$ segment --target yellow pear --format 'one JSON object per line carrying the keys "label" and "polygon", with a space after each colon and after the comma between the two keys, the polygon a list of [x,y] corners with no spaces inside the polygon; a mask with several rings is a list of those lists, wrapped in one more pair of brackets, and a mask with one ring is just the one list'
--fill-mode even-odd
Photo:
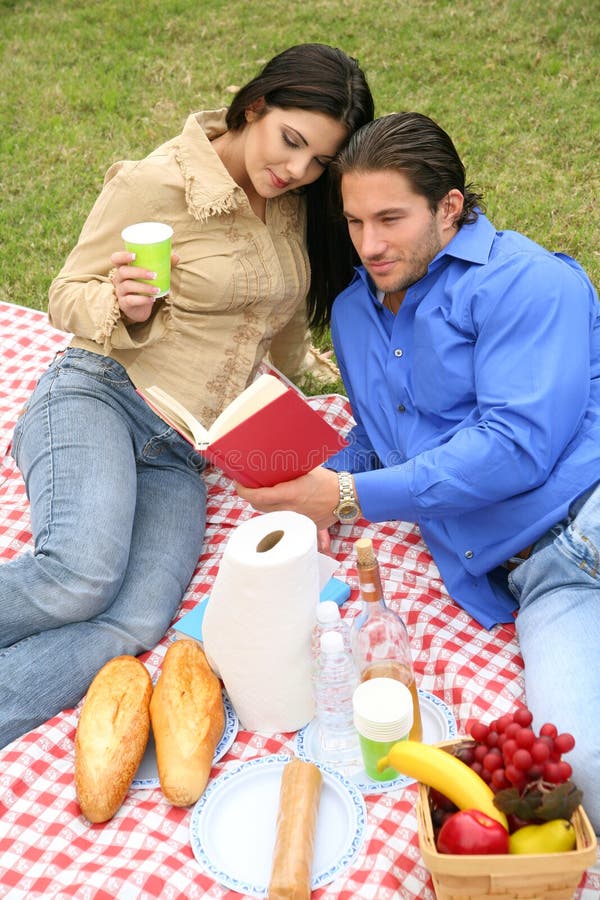
{"label": "yellow pear", "polygon": [[533,824],[521,827],[509,836],[509,852],[515,854],[534,854],[564,852],[574,850],[576,843],[576,834],[573,825],[565,819],[556,819],[540,824]]}

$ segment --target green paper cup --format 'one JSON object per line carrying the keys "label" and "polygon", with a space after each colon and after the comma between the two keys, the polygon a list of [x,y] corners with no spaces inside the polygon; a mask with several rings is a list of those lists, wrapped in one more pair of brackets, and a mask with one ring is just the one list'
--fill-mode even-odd
{"label": "green paper cup", "polygon": [[156,279],[137,279],[143,282],[157,286],[161,290],[154,296],[157,298],[166,295],[170,288],[171,260],[171,240],[173,233],[173,229],[164,223],[154,222],[143,222],[130,225],[123,230],[121,234],[127,250],[135,254],[134,265],[156,273]]}
{"label": "green paper cup", "polygon": [[410,691],[402,682],[389,678],[374,678],[360,684],[355,690],[353,696],[354,724],[358,733],[365,770],[370,778],[377,781],[387,781],[398,777],[398,772],[391,766],[379,773],[377,766],[380,759],[385,756],[396,742],[407,739],[413,723],[414,708]]}
{"label": "green paper cup", "polygon": [[399,776],[399,772],[394,768],[389,766],[380,772],[377,767],[378,761],[389,754],[392,747],[400,740],[407,740],[409,735],[405,734],[403,737],[387,741],[376,741],[365,737],[359,733],[359,740],[364,767],[366,773],[372,780],[381,781],[387,781],[395,779]]}

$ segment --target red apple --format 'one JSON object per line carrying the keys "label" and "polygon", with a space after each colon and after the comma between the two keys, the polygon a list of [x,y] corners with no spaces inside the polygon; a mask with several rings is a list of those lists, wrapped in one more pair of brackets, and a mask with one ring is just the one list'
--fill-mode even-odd
{"label": "red apple", "polygon": [[437,848],[440,853],[459,854],[496,854],[509,853],[509,838],[508,831],[497,821],[484,813],[474,809],[468,809],[456,812],[447,818],[440,829],[437,840]]}

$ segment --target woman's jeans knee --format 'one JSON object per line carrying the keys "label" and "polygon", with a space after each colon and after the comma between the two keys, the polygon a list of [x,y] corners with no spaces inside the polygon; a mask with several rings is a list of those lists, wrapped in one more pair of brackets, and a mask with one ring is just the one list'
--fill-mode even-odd
{"label": "woman's jeans knee", "polygon": [[[0,566],[0,648],[0,709],[21,716],[17,732],[77,701],[98,669],[109,658],[120,653],[137,654],[155,645],[169,626],[192,575],[201,550],[205,524],[206,489],[200,473],[205,463],[180,436],[162,422],[136,393],[123,368],[112,359],[73,348],[59,357],[41,378],[14,433],[13,454],[24,476],[30,501],[34,550]],[[35,703],[32,695],[36,688],[48,702]],[[10,701],[8,681],[20,686]],[[0,721],[3,741],[6,722]],[[81,655],[74,650],[83,641]]]}

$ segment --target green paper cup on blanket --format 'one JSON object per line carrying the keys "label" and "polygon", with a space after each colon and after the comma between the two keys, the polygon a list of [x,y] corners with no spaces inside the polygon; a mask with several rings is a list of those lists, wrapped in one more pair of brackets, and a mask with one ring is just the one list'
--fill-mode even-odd
{"label": "green paper cup on blanket", "polygon": [[140,222],[126,227],[121,234],[127,250],[135,254],[134,265],[156,273],[156,279],[138,279],[161,288],[160,292],[154,296],[158,298],[168,294],[170,287],[171,261],[171,240],[173,233],[173,229],[164,223],[154,222]]}
{"label": "green paper cup on blanket", "polygon": [[370,778],[377,781],[387,781],[398,777],[398,773],[392,766],[378,772],[378,761],[387,755],[392,747],[398,740],[406,740],[412,727],[414,707],[409,689],[402,682],[389,678],[381,677],[362,682],[355,690],[353,696],[354,724],[358,733],[365,770]]}

